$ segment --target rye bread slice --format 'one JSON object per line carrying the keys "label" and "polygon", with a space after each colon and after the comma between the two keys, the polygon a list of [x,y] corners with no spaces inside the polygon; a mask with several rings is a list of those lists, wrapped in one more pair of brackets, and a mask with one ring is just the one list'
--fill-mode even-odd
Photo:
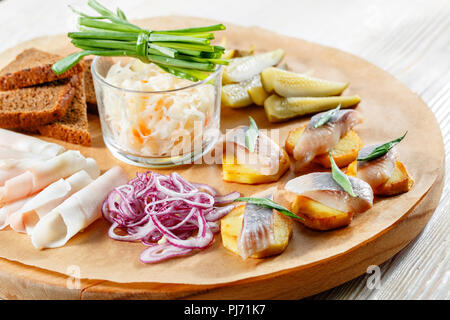
{"label": "rye bread slice", "polygon": [[70,78],[61,80],[32,87],[0,92],[0,128],[11,128],[22,129],[30,132],[35,131],[38,127],[55,121],[63,117],[72,101],[75,94],[75,89],[82,75],[75,75]]}
{"label": "rye bread slice", "polygon": [[82,65],[84,70],[83,72],[84,76],[86,103],[87,101],[87,108],[88,112],[94,114],[98,114],[97,101],[95,91],[92,74],[91,71],[91,64],[93,59],[89,58],[87,58],[82,60]]}
{"label": "rye bread slice", "polygon": [[88,127],[87,108],[84,89],[84,81],[83,77],[81,77],[73,99],[68,109],[62,118],[54,122],[38,128],[38,130],[41,135],[54,138],[71,143],[87,146],[91,146],[91,140]]}
{"label": "rye bread slice", "polygon": [[61,75],[58,75],[51,70],[53,64],[62,58],[61,56],[42,51],[34,48],[30,48],[25,50],[21,53],[10,63],[1,70],[0,71],[0,90],[4,91],[27,87],[50,82],[62,79],[70,78],[72,76],[83,71],[81,64],[78,64]]}

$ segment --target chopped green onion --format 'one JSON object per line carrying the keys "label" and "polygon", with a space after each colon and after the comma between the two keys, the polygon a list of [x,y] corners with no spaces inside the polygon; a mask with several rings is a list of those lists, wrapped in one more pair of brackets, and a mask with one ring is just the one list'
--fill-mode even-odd
{"label": "chopped green onion", "polygon": [[222,24],[218,24],[214,25],[203,27],[188,28],[184,29],[172,30],[154,31],[157,33],[174,34],[183,34],[196,33],[200,33],[216,31],[224,30],[227,28]]}
{"label": "chopped green onion", "polygon": [[221,57],[225,48],[210,43],[214,36],[214,31],[226,30],[223,24],[209,26],[179,29],[175,30],[147,30],[133,24],[128,21],[124,12],[119,7],[114,11],[108,9],[95,0],[88,0],[88,5],[97,12],[99,16],[88,15],[78,11],[69,6],[71,10],[79,16],[78,21],[80,31],[67,33],[73,44],[84,51],[73,54],[57,62],[52,66],[52,70],[58,74],[63,73],[74,66],[86,55],[111,56],[125,56],[137,58],[146,63],[154,63],[166,71],[178,77],[195,81],[202,80],[208,77],[208,73],[214,71],[217,65],[224,65],[229,62]]}

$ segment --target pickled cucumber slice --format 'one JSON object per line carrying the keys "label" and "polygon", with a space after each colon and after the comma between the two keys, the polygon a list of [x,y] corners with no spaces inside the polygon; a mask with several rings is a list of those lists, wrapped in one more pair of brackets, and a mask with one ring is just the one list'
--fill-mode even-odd
{"label": "pickled cucumber slice", "polygon": [[318,97],[281,97],[275,94],[273,94],[265,100],[264,105],[266,116],[270,122],[281,122],[286,121],[295,117],[302,116],[308,114],[316,113],[335,108],[340,104],[343,109],[355,105],[360,102],[360,98],[358,95],[348,96]]}
{"label": "pickled cucumber slice", "polygon": [[261,106],[263,106],[265,101],[269,96],[269,94],[263,89],[262,85],[258,86],[257,86],[249,88],[248,91],[250,97],[254,104]]}
{"label": "pickled cucumber slice", "polygon": [[240,49],[236,50],[236,54],[235,57],[242,57],[249,56],[254,54],[254,48],[252,47],[248,50],[244,50]]}
{"label": "pickled cucumber slice", "polygon": [[259,74],[248,80],[243,81],[239,83],[224,85],[222,88],[221,101],[224,106],[235,108],[245,107],[251,105],[253,101],[250,96],[248,90],[254,86],[258,86],[258,85],[262,87]]}
{"label": "pickled cucumber slice", "polygon": [[225,50],[225,51],[221,57],[221,59],[231,59],[235,57],[237,52],[237,50],[235,49],[227,49],[229,50]]}
{"label": "pickled cucumber slice", "polygon": [[348,82],[336,82],[312,77],[308,75],[297,73],[276,68],[271,67],[262,71],[261,76],[263,86],[266,92],[270,93],[274,92],[283,97],[321,97],[337,95],[341,94],[348,87]]}
{"label": "pickled cucumber slice", "polygon": [[261,82],[261,78],[260,75],[256,75],[258,76],[255,76],[254,86],[250,86],[247,90],[249,95],[251,99],[256,105],[263,106],[265,101],[269,95],[264,89]]}
{"label": "pickled cucumber slice", "polygon": [[223,83],[226,84],[240,82],[249,79],[258,74],[262,71],[267,68],[275,65],[279,63],[284,56],[284,50],[278,49],[273,51],[265,53],[241,57],[232,59],[228,65],[224,68],[223,75]]}

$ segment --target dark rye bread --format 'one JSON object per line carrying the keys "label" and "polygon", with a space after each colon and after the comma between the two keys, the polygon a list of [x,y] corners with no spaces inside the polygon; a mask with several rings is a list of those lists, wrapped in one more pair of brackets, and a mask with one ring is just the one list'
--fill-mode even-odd
{"label": "dark rye bread", "polygon": [[87,58],[82,60],[82,65],[84,70],[83,75],[84,73],[85,92],[86,100],[87,104],[88,112],[94,114],[98,114],[97,103],[95,91],[92,74],[91,71],[91,64],[93,59],[89,58]]}
{"label": "dark rye bread", "polygon": [[76,90],[75,95],[65,115],[60,119],[47,125],[39,127],[38,130],[41,135],[54,138],[74,144],[78,144],[86,146],[90,146],[91,144],[90,134],[88,128],[87,108],[84,90],[84,80],[82,76]]}
{"label": "dark rye bread", "polygon": [[74,97],[76,87],[82,75],[75,75],[70,78],[61,80],[32,87],[0,92],[0,127],[22,129],[28,131],[35,131],[37,127],[53,122],[63,117],[72,101]]}
{"label": "dark rye bread", "polygon": [[62,58],[61,56],[49,53],[33,48],[25,50],[21,53],[9,64],[0,71],[0,90],[4,91],[33,86],[39,84],[47,83],[61,79],[69,78],[83,71],[81,64],[78,64],[61,75],[58,75],[51,70],[53,64]]}

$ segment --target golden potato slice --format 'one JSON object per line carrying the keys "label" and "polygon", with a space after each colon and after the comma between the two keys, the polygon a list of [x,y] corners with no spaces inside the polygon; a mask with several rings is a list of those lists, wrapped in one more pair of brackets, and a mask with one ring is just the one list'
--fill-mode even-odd
{"label": "golden potato slice", "polygon": [[[359,151],[363,147],[363,143],[362,139],[358,136],[356,132],[350,129],[345,136],[340,139],[338,143],[331,151],[333,158],[338,166],[341,167],[347,166],[350,163],[356,159]],[[318,163],[319,163],[326,168],[331,168],[331,163],[328,154],[318,156],[313,160]]]}
{"label": "golden potato slice", "polygon": [[303,224],[309,228],[316,230],[330,230],[343,227],[349,225],[353,217],[353,212],[345,212],[334,209],[309,198],[302,196],[297,196],[291,206],[291,211],[304,219]]}
{"label": "golden potato slice", "polygon": [[376,188],[373,194],[380,195],[391,196],[407,192],[413,187],[414,181],[407,171],[403,163],[399,161],[396,161],[396,167],[391,177],[382,185]]}
{"label": "golden potato slice", "polygon": [[293,151],[297,142],[300,138],[301,134],[303,133],[306,128],[306,125],[304,125],[304,126],[296,128],[297,129],[290,130],[286,139],[285,144],[285,150],[286,150],[288,154],[293,155]]}
{"label": "golden potato slice", "polygon": [[[409,191],[414,183],[414,181],[407,171],[403,163],[399,161],[396,161],[396,166],[392,175],[385,183],[375,188],[373,191],[375,195],[384,196],[391,196],[401,194]],[[347,175],[357,177],[357,162],[356,160],[347,167],[346,173]]]}
{"label": "golden potato slice", "polygon": [[354,214],[351,212],[345,212],[334,209],[309,198],[284,190],[278,190],[274,195],[274,201],[287,208],[300,217],[304,219],[304,221],[296,220],[302,223],[307,227],[311,229],[323,231],[344,227],[350,224]]}
{"label": "golden potato slice", "polygon": [[[356,159],[359,151],[363,146],[363,140],[359,137],[355,131],[349,130],[345,136],[340,139],[338,143],[331,151],[334,160],[339,167],[343,167],[347,165]],[[296,144],[304,130],[305,130],[306,126],[303,126],[290,131],[286,140],[285,144],[285,148],[288,153],[292,155]],[[330,160],[328,154],[317,155],[313,161],[320,164],[326,168],[331,168]]]}
{"label": "golden potato slice", "polygon": [[357,160],[355,159],[354,161],[349,164],[346,170],[346,175],[356,177],[357,175]]}
{"label": "golden potato slice", "polygon": [[[276,211],[274,211],[274,242],[269,247],[262,251],[254,254],[249,257],[254,258],[262,258],[278,254],[284,251],[288,244],[292,233],[292,221],[291,219]],[[223,246],[232,252],[239,255],[237,244],[238,238],[242,228],[243,216],[245,208],[245,205],[241,205],[232,210],[228,215],[221,219],[221,233]]]}
{"label": "golden potato slice", "polygon": [[254,168],[250,166],[245,164],[238,164],[235,155],[228,155],[224,152],[222,160],[223,161],[222,166],[223,180],[231,182],[236,182],[246,184],[256,184],[273,182],[278,181],[290,166],[290,160],[288,155],[282,148],[283,155],[280,160],[278,171],[276,174],[270,175],[264,175],[259,172]]}

